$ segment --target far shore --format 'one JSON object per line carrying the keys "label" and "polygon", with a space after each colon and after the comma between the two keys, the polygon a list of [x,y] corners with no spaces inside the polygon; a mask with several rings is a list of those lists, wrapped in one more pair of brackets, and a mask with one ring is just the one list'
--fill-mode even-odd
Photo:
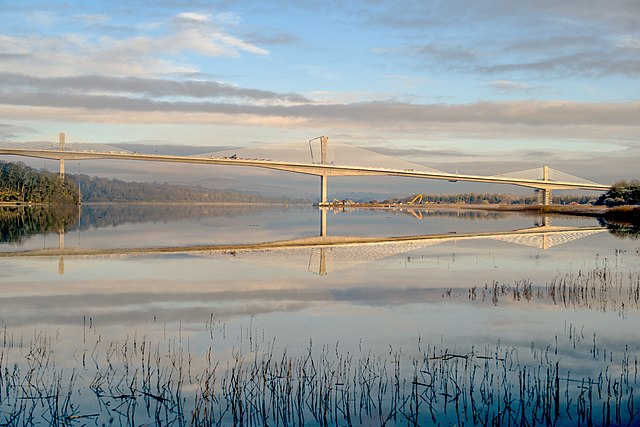
{"label": "far shore", "polygon": [[[477,210],[507,212],[518,212],[544,215],[548,214],[599,217],[621,222],[640,222],[640,206],[619,206],[613,207],[589,205],[534,205],[512,204],[474,204],[460,203],[448,204],[440,203],[418,204],[381,204],[361,203],[335,204],[331,203],[324,207],[329,209],[340,210],[358,209],[379,210],[454,210]],[[110,202],[83,202],[82,205],[89,206],[128,205],[145,206],[176,206],[180,205],[189,206],[283,206],[313,206],[309,203],[293,202],[127,202],[114,201]],[[0,207],[15,207],[48,206],[48,204],[40,203],[0,202]]]}
{"label": "far shore", "polygon": [[504,212],[519,212],[537,215],[551,215],[586,216],[590,217],[603,218],[610,222],[636,224],[640,223],[640,205],[626,205],[613,207],[589,205],[557,205],[532,205],[510,204],[468,204],[464,203],[446,204],[439,203],[419,204],[369,204],[365,203],[357,204],[331,204],[326,208],[335,209],[367,209],[420,211],[433,210],[478,210]]}
{"label": "far shore", "polygon": [[365,209],[398,210],[396,209],[409,210],[431,210],[446,209],[469,210],[506,211],[547,214],[558,214],[601,217],[611,208],[605,206],[583,205],[533,205],[511,204],[470,204],[462,203],[446,204],[440,203],[418,204],[378,204],[357,203],[353,204],[333,204],[326,207],[336,209],[348,209],[352,208]]}
{"label": "far shore", "polygon": [[[307,206],[311,204],[307,203],[283,202],[192,202],[188,201],[180,202],[156,202],[126,201],[105,201],[103,202],[83,202],[79,205],[86,206],[98,206],[121,205],[141,205],[156,206],[178,205],[227,206]],[[77,205],[59,204],[59,205],[47,203],[9,202],[0,202],[0,206],[11,207],[40,206],[79,206]]]}

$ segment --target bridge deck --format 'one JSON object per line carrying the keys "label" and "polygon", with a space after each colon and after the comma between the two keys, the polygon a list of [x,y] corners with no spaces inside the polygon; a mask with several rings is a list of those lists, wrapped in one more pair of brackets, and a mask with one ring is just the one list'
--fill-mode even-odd
{"label": "bridge deck", "polygon": [[0,155],[11,155],[58,160],[79,160],[102,159],[145,161],[191,164],[203,164],[250,167],[256,167],[324,177],[333,176],[394,176],[453,181],[477,182],[513,185],[546,190],[567,189],[601,190],[606,191],[611,186],[602,184],[580,182],[558,181],[500,176],[486,176],[440,172],[422,171],[410,169],[392,169],[363,166],[357,166],[279,161],[260,159],[252,159],[225,157],[201,157],[115,152],[56,150],[10,148],[0,148]]}

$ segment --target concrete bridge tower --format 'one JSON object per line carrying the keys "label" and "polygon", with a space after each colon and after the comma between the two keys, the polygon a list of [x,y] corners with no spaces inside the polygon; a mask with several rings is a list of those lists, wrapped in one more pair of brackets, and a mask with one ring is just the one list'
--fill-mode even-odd
{"label": "concrete bridge tower", "polygon": [[[538,199],[538,203],[542,205],[552,205],[552,190],[549,188],[537,188]],[[549,181],[549,168],[546,164],[543,167],[543,174],[542,181]]]}
{"label": "concrete bridge tower", "polygon": [[[320,236],[326,237],[327,233],[326,219],[327,211],[326,204],[327,206],[327,193],[328,175],[324,174],[320,176],[321,180],[321,198],[319,206],[321,213]],[[320,136],[321,152],[321,164],[327,164],[327,151],[328,137],[324,136]]]}

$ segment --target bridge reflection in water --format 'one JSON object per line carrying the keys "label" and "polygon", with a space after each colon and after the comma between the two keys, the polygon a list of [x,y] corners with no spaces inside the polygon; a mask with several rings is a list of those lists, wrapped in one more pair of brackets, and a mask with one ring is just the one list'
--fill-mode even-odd
{"label": "bridge reflection in water", "polygon": [[596,226],[584,227],[552,226],[550,216],[544,216],[535,227],[496,232],[455,233],[394,237],[364,237],[326,236],[326,209],[321,208],[321,234],[315,237],[274,242],[268,250],[260,248],[248,248],[238,249],[234,254],[253,261],[273,265],[285,265],[296,268],[305,267],[308,271],[322,275],[408,252],[443,243],[471,240],[490,239],[547,250],[560,245],[606,231],[605,227]]}
{"label": "bridge reflection in water", "polygon": [[157,254],[189,254],[199,256],[217,256],[224,253],[238,257],[245,261],[309,271],[321,275],[326,275],[334,271],[342,270],[442,243],[486,239],[490,239],[547,250],[560,245],[606,231],[606,227],[596,226],[576,227],[551,225],[551,218],[546,216],[535,222],[535,227],[501,231],[452,233],[389,237],[327,236],[327,208],[319,208],[320,222],[320,233],[316,236],[288,240],[232,245],[208,245],[142,248],[64,248],[64,230],[59,230],[59,248],[12,252],[0,255],[6,257],[59,257],[59,274],[64,274],[64,257],[111,256],[135,256]]}

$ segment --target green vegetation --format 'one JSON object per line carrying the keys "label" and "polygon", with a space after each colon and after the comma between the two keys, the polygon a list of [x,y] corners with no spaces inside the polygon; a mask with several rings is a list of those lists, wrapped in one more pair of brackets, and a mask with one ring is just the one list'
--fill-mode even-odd
{"label": "green vegetation", "polygon": [[[289,199],[280,199],[247,192],[240,192],[228,190],[213,190],[198,186],[176,185],[155,182],[151,183],[127,182],[115,179],[92,177],[85,175],[79,175],[79,182],[83,202],[153,202],[192,203],[196,202],[205,203],[272,203],[287,202]],[[73,178],[78,181],[78,176]]]}
{"label": "green vegetation", "polygon": [[596,204],[601,205],[605,205],[610,207],[614,206],[629,205],[640,205],[640,181],[635,179],[628,182],[623,180],[614,183],[608,191],[598,198]]}
{"label": "green vegetation", "polygon": [[290,202],[288,198],[276,198],[248,192],[240,192],[229,190],[213,190],[198,186],[174,185],[163,183],[150,183],[128,182],[115,179],[92,177],[85,175],[74,176],[68,174],[63,181],[57,174],[46,171],[40,171],[20,163],[0,162],[0,203],[15,204],[25,203],[36,204],[78,204],[81,192],[82,202],[106,202],[205,203],[273,203]]}
{"label": "green vegetation", "polygon": [[[441,194],[423,194],[422,203],[437,203],[452,204],[456,203],[477,204],[509,204],[532,205],[538,203],[538,198],[534,195],[529,196],[508,194],[482,193],[468,193],[464,194],[455,194],[451,195]],[[587,204],[594,201],[593,196],[569,195],[553,195],[553,202],[556,204],[569,204],[574,203],[583,204]],[[392,198],[384,200],[381,204],[396,204],[401,203],[406,204],[414,199],[417,195],[416,194],[402,198]],[[370,203],[379,203],[377,200]]]}
{"label": "green vegetation", "polygon": [[11,203],[35,203],[58,204],[77,204],[78,200],[78,195],[77,188],[73,180],[67,177],[63,180],[56,174],[45,171],[38,171],[21,163],[9,163],[0,161],[0,202]]}

